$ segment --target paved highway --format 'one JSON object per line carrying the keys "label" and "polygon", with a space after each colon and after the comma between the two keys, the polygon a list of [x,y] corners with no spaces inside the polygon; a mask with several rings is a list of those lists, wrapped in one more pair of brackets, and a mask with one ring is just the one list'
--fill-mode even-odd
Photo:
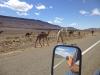
{"label": "paved highway", "polygon": [[[0,75],[50,75],[51,61],[52,54],[52,50],[55,45],[56,44],[53,44],[48,47],[38,48],[30,47],[32,48],[27,48],[26,50],[19,52],[8,54],[0,55]],[[92,75],[94,71],[98,68],[100,68],[100,54],[99,56],[100,52],[100,43],[95,46],[89,51],[85,54],[83,55],[82,70],[82,75]],[[91,46],[99,40],[100,40],[100,34],[96,34],[96,36],[92,36],[90,35],[82,39],[77,39],[70,41],[66,42],[70,44],[71,43],[76,43],[82,50],[83,51],[90,47]],[[63,62],[62,64],[57,67],[57,68],[64,64]],[[58,71],[60,70],[55,70]]]}

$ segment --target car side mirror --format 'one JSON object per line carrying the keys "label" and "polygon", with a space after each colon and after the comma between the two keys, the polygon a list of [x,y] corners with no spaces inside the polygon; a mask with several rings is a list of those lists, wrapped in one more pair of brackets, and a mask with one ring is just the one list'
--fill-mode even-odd
{"label": "car side mirror", "polygon": [[59,45],[55,46],[55,48],[53,50],[52,60],[51,71],[51,75],[73,75],[74,72],[75,74],[76,75],[81,75],[81,71],[82,57],[82,53],[80,48],[76,46],[66,45]]}

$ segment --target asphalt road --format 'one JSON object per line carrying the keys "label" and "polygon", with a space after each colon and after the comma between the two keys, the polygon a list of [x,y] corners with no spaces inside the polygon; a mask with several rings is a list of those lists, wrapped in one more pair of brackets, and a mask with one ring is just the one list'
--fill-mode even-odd
{"label": "asphalt road", "polygon": [[[27,48],[27,49],[23,51],[23,50],[20,52],[9,54],[0,55],[0,75],[50,75],[51,62],[52,52],[53,49],[56,44],[52,43],[54,44],[52,44],[48,47],[38,48],[30,47],[32,48]],[[83,55],[82,70],[82,75],[92,75],[94,71],[98,68],[100,68],[100,54],[99,56],[100,52],[100,43],[98,44],[90,50],[90,51]],[[96,34],[96,36],[92,36],[90,35],[82,39],[78,39],[66,42],[69,44],[74,43],[76,43],[82,50],[83,51],[90,47],[92,45],[99,40],[100,40],[100,34]],[[64,64],[63,62],[59,67]],[[55,70],[58,71],[60,70]]]}

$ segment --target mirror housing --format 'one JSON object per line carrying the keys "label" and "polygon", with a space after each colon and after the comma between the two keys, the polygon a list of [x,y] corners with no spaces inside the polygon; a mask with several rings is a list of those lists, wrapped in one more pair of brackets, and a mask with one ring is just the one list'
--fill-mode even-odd
{"label": "mirror housing", "polygon": [[79,61],[79,75],[81,75],[81,71],[82,59],[82,53],[80,48],[76,46],[70,45],[58,45],[54,47],[52,56],[52,60],[51,71],[51,75],[54,75],[54,65],[55,67],[54,62],[56,55],[57,55],[66,59],[67,60],[69,56],[73,57],[74,56],[74,52],[75,54],[77,50],[77,57]]}

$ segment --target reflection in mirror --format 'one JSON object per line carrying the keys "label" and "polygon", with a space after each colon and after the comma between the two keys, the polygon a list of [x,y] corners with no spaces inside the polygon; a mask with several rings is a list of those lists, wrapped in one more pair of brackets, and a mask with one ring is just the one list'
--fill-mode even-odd
{"label": "reflection in mirror", "polygon": [[74,57],[74,55],[75,55],[77,50],[75,49],[77,48],[70,47],[58,46],[55,51],[55,54],[58,55],[59,55],[65,58],[68,56]]}
{"label": "reflection in mirror", "polygon": [[[74,47],[69,47],[65,46],[61,45],[63,46],[58,46],[55,48],[55,52],[54,65],[54,75],[80,75],[79,72],[79,67],[80,61],[79,57],[80,57],[78,54],[78,49]],[[63,61],[65,62],[62,62]]]}

